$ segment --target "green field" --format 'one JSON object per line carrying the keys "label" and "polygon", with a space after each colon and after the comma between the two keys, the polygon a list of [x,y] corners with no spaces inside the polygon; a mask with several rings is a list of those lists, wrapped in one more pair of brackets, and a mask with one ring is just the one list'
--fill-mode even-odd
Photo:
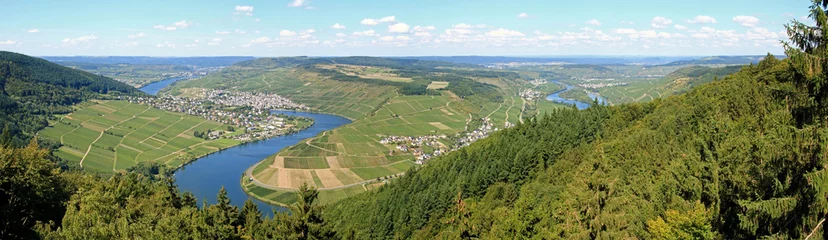
{"label": "green field", "polygon": [[656,98],[666,97],[666,91],[662,87],[672,80],[664,78],[659,78],[657,79],[643,79],[630,81],[628,86],[618,86],[602,88],[597,92],[611,104],[618,104],[630,102],[636,102],[651,101]]}
{"label": "green field", "polygon": [[193,136],[194,131],[204,132],[211,129],[226,129],[226,125],[193,116],[156,109],[149,106],[121,101],[98,101],[84,103],[73,112],[60,118],[38,133],[39,136],[59,142],[63,145],[55,154],[61,158],[82,167],[88,171],[107,173],[123,170],[133,166],[140,162],[152,161],[161,163],[175,168],[198,157],[239,144],[237,140],[223,139],[207,141]]}

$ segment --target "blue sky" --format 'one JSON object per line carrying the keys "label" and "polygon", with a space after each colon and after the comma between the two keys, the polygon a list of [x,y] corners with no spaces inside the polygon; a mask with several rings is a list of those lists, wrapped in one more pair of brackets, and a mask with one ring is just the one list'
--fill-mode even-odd
{"label": "blue sky", "polygon": [[787,38],[782,25],[794,19],[804,20],[809,0],[725,0],[667,1],[663,0],[615,1],[561,1],[557,0],[515,1],[476,0],[472,1],[432,0],[391,1],[369,0],[303,0],[231,1],[222,0],[176,1],[49,1],[27,0],[23,1],[6,1],[0,9],[0,49],[38,56],[61,55],[211,56],[243,55],[248,56],[323,56],[368,55],[372,56],[525,55],[735,55],[783,53],[779,41]]}

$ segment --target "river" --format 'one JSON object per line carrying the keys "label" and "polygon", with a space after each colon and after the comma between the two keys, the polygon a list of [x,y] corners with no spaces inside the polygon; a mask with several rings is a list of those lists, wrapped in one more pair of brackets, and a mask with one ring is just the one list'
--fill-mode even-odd
{"label": "river", "polygon": [[[217,195],[222,186],[226,189],[233,204],[241,208],[243,204],[249,197],[242,189],[240,183],[243,174],[247,168],[287,147],[297,144],[301,140],[315,136],[321,132],[335,128],[351,122],[345,118],[338,116],[324,114],[289,111],[270,111],[274,113],[280,113],[288,115],[314,118],[314,124],[310,127],[297,133],[275,137],[260,141],[243,144],[214,153],[198,159],[175,171],[176,183],[180,190],[192,192],[198,200],[199,206],[203,199],[213,205],[216,201]],[[267,216],[272,216],[271,208],[282,212],[284,208],[270,205],[259,200],[253,199],[263,214]],[[150,84],[140,90],[153,95],[166,86],[180,79],[162,81],[157,83],[165,82],[164,86]]]}
{"label": "river", "polygon": [[[546,97],[546,100],[569,105],[575,104],[576,107],[581,110],[588,108],[592,103],[586,103],[574,100],[563,98],[558,95],[562,93],[570,90],[574,88],[573,86],[556,81],[552,81],[555,83],[565,85],[566,88],[551,94]],[[600,96],[591,92],[587,92],[588,96],[593,99],[598,99],[599,103],[606,104],[606,100]]]}
{"label": "river", "polygon": [[140,88],[139,90],[151,95],[156,95],[160,90],[177,81],[192,78],[190,77],[180,77],[176,78],[173,78],[167,79],[149,84]]}

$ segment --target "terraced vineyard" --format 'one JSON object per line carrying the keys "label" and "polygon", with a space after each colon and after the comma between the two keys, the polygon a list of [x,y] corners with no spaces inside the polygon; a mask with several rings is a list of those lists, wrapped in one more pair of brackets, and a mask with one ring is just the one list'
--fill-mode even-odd
{"label": "terraced vineyard", "polygon": [[69,115],[62,116],[37,134],[41,137],[58,141],[63,145],[55,154],[63,159],[79,165],[86,170],[105,173],[127,169],[140,162],[153,161],[173,167],[177,167],[191,160],[218,150],[240,144],[235,140],[229,139],[205,140],[193,136],[194,131],[206,132],[207,130],[226,129],[227,125],[193,116],[156,109],[146,105],[130,103],[125,101],[96,101],[85,103]]}

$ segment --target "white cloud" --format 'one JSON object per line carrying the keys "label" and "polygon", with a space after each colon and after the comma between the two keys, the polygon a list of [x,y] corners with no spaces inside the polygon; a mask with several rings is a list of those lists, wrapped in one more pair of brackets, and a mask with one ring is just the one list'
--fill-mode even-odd
{"label": "white cloud", "polygon": [[26,32],[30,33],[38,33],[39,31],[39,29],[38,29],[34,28],[36,29],[31,29]]}
{"label": "white cloud", "polygon": [[10,45],[18,43],[16,42],[11,40],[7,40],[5,41],[0,41],[0,45]]}
{"label": "white cloud", "polygon": [[156,25],[154,26],[153,27],[153,28],[158,29],[164,30],[171,31],[177,30],[177,28],[173,26]]}
{"label": "white cloud", "polygon": [[220,38],[214,38],[210,41],[213,42],[220,42],[223,40]]}
{"label": "white cloud", "polygon": [[659,16],[655,16],[651,21],[651,26],[654,28],[665,28],[673,22],[672,20],[664,17]]}
{"label": "white cloud", "polygon": [[293,0],[292,2],[287,5],[290,7],[307,7],[307,5],[309,2],[305,0]]}
{"label": "white cloud", "polygon": [[370,26],[377,25],[379,22],[377,20],[373,19],[363,19],[360,23],[364,25],[368,25]]}
{"label": "white cloud", "polygon": [[233,32],[240,34],[246,34],[246,31],[238,29],[234,29],[236,30]]}
{"label": "white cloud", "polygon": [[688,27],[681,25],[678,24],[674,25],[674,28],[678,30],[686,30],[687,28]]}
{"label": "white cloud", "polygon": [[415,31],[414,36],[421,37],[431,37],[432,35],[431,33],[427,32],[416,32]]}
{"label": "white cloud", "polygon": [[525,13],[521,13],[517,15],[517,18],[528,18],[532,17],[528,14],[524,12]]}
{"label": "white cloud", "polygon": [[472,33],[472,29],[475,28],[485,28],[485,25],[481,25],[473,26],[468,24],[462,23],[454,25],[451,28],[445,30],[445,34],[450,35],[467,35]]}
{"label": "white cloud", "polygon": [[705,33],[695,33],[691,35],[694,38],[705,39],[710,38],[710,35]]}
{"label": "white cloud", "polygon": [[252,16],[253,14],[254,7],[250,6],[241,6],[237,5],[234,9],[235,9],[235,14],[243,14],[248,16]]}
{"label": "white cloud", "polygon": [[381,42],[382,41],[389,42],[394,40],[394,36],[384,36],[379,38]]}
{"label": "white cloud", "polygon": [[397,23],[392,25],[391,24],[388,28],[388,31],[392,33],[406,33],[410,30],[410,26],[404,23]]}
{"label": "white cloud", "polygon": [[713,33],[717,31],[713,28],[709,27],[703,27],[699,30],[703,33]]}
{"label": "white cloud", "polygon": [[472,26],[468,24],[462,23],[454,25],[453,24],[453,28],[462,29],[468,29],[472,28]]}
{"label": "white cloud", "polygon": [[330,27],[333,29],[345,29],[346,27],[338,23],[336,23]]}
{"label": "white cloud", "polygon": [[378,21],[381,23],[396,22],[395,16],[387,16],[382,18]]}
{"label": "white cloud", "polygon": [[654,30],[643,30],[637,32],[637,37],[644,38],[656,38],[658,37],[658,33]]}
{"label": "white cloud", "polygon": [[751,16],[747,16],[741,15],[740,16],[736,16],[732,19],[733,21],[738,23],[743,26],[748,27],[754,27],[759,23],[759,19],[755,17]]}
{"label": "white cloud", "polygon": [[[271,41],[271,39],[267,37],[261,37],[253,40],[251,40],[251,43],[267,43]],[[284,29],[283,31],[285,31]]]}
{"label": "white cloud", "polygon": [[183,21],[175,22],[174,25],[175,26],[179,28],[186,28],[193,24],[191,23],[193,22],[189,22],[185,20],[181,20]]}
{"label": "white cloud", "polygon": [[635,34],[637,31],[634,29],[632,29],[624,28],[614,29],[614,33],[619,34]]}
{"label": "white cloud", "polygon": [[601,24],[601,22],[596,19],[592,19],[590,20],[585,22],[585,24],[597,26],[600,26]]}
{"label": "white cloud", "polygon": [[141,32],[142,33],[132,34],[134,35],[129,35],[128,38],[133,39],[140,38],[145,36],[145,33]]}
{"label": "white cloud", "polygon": [[348,34],[340,33],[336,33],[336,35],[334,36],[339,37],[346,37],[347,35]]}
{"label": "white cloud", "polygon": [[221,35],[226,35],[231,33],[228,31],[216,31],[216,34]]}
{"label": "white cloud", "polygon": [[493,30],[485,33],[486,36],[493,37],[520,37],[525,36],[524,34],[518,31],[511,30],[500,28],[499,29]]}
{"label": "white cloud", "polygon": [[176,46],[177,45],[169,42],[163,42],[165,43],[160,43],[156,45],[156,47],[161,48],[175,48]]}
{"label": "white cloud", "polygon": [[262,20],[260,18],[256,18],[255,20],[254,18],[254,22],[258,23],[259,22]]}
{"label": "white cloud", "polygon": [[634,22],[630,21],[621,21],[620,24],[627,24],[631,25],[635,24]]}
{"label": "white cloud", "polygon": [[717,23],[717,20],[714,18],[709,16],[699,15],[689,20],[685,20],[689,23],[698,24],[713,24]]}
{"label": "white cloud", "polygon": [[94,40],[98,38],[97,36],[93,35],[86,35],[88,36],[84,36],[76,38],[64,38],[61,42],[66,43],[64,44],[75,45],[81,43],[86,43]]}
{"label": "white cloud", "polygon": [[365,31],[357,32],[353,32],[353,34],[351,35],[359,37],[362,36],[376,36],[376,32],[373,30],[367,30]]}
{"label": "white cloud", "polygon": [[415,26],[413,29],[413,31],[418,32],[424,32],[436,30],[436,27],[432,26]]}
{"label": "white cloud", "polygon": [[395,16],[387,16],[378,20],[376,19],[367,18],[363,19],[360,23],[364,25],[367,25],[371,26],[376,25],[380,23],[385,23],[396,22],[396,20]]}
{"label": "white cloud", "polygon": [[185,20],[181,20],[183,21],[176,22],[171,25],[166,25],[168,26],[162,25],[157,25],[153,26],[153,28],[158,29],[169,31],[173,31],[179,29],[183,29],[193,25],[193,22],[189,22]]}
{"label": "white cloud", "polygon": [[297,35],[297,33],[293,31],[287,30],[282,30],[279,32],[279,36],[284,37],[293,37]]}

